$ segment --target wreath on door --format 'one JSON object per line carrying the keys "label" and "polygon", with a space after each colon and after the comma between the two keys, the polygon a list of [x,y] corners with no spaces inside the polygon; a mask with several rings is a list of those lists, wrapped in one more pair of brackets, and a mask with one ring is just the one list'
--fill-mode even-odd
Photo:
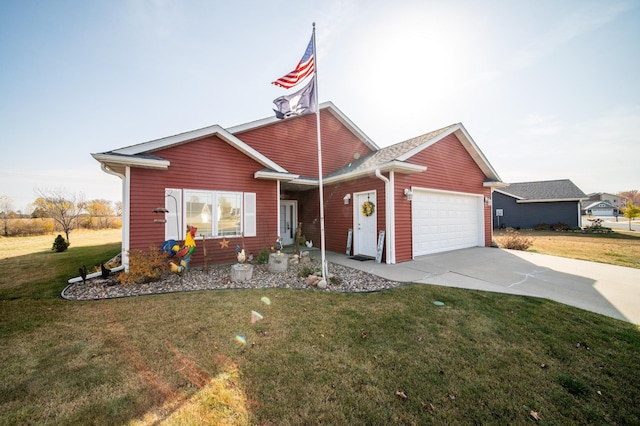
{"label": "wreath on door", "polygon": [[369,201],[365,201],[362,205],[362,214],[367,217],[372,216],[375,211],[375,206],[373,202]]}

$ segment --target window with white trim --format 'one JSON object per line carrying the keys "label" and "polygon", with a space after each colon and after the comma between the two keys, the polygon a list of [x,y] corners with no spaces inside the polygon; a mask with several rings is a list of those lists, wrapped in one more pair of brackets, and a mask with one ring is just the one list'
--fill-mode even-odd
{"label": "window with white trim", "polygon": [[[186,225],[197,227],[197,234],[207,237],[241,237],[244,231],[244,236],[256,236],[256,194],[239,192],[223,191],[214,191],[183,189],[166,189],[165,194],[171,194],[172,202],[166,201],[165,206],[169,211],[167,215],[167,223],[165,229],[165,235],[167,239],[184,239]],[[176,235],[175,230],[178,226],[180,230]]]}

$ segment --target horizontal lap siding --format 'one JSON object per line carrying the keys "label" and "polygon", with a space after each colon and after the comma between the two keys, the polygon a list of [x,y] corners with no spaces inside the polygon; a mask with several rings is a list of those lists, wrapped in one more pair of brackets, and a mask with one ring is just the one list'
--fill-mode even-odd
{"label": "horizontal lap siding", "polygon": [[[416,164],[425,165],[428,169],[424,172],[408,175],[396,174],[396,188],[395,192],[396,212],[396,262],[412,260],[412,236],[411,203],[405,199],[403,192],[405,188],[418,187],[448,191],[452,191],[490,196],[490,189],[483,186],[486,177],[455,135],[451,134],[408,159],[407,161]],[[491,220],[491,207],[484,205],[484,226],[485,246],[490,246],[492,237]]]}
{"label": "horizontal lap siding", "polygon": [[[377,227],[376,234],[385,229],[385,213],[386,209],[385,194],[385,186],[383,181],[374,177],[367,177],[350,182],[346,182],[334,185],[324,186],[325,216],[325,233],[327,237],[327,250],[334,251],[340,253],[345,253],[348,233],[348,229],[353,228],[353,216],[355,196],[353,194],[357,192],[376,191],[376,200],[372,200],[375,204],[375,212],[377,220]],[[346,206],[343,200],[346,194],[351,194],[351,198]]]}
{"label": "horizontal lap siding", "polygon": [[[304,177],[318,178],[318,156],[316,114],[311,114],[281,121],[252,130],[236,134],[237,137],[288,171]],[[323,169],[324,175],[345,166],[354,159],[368,154],[372,151],[328,111],[321,111],[321,134]]]}
{"label": "horizontal lap siding", "polygon": [[[130,199],[131,213],[130,248],[145,249],[153,246],[158,247],[164,240],[164,224],[154,223],[154,219],[163,219],[164,215],[151,212],[156,208],[165,206],[164,188],[173,188],[212,190],[256,193],[258,214],[257,223],[257,237],[245,238],[245,248],[256,255],[263,247],[273,244],[277,236],[277,189],[275,181],[254,180],[254,172],[265,168],[217,137],[206,138],[152,153],[171,162],[169,169],[165,171],[135,168],[131,172],[131,194]],[[230,242],[228,248],[221,248],[219,243],[222,239],[208,239],[207,244],[208,262],[227,262],[235,260],[235,244],[242,244],[241,238],[225,237]],[[196,265],[203,262],[202,242],[197,234],[197,248],[191,262]]]}

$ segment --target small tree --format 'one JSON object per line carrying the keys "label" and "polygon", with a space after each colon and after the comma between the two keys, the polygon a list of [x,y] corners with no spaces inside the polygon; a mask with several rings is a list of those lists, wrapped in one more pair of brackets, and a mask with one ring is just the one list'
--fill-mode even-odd
{"label": "small tree", "polygon": [[58,252],[62,252],[66,251],[69,245],[69,244],[59,233],[58,235],[54,241],[52,248],[52,250]]}
{"label": "small tree", "polygon": [[639,216],[640,216],[640,206],[638,206],[634,204],[630,201],[628,201],[626,207],[622,209],[624,216],[629,219],[629,228],[630,232],[632,230],[631,223],[633,219]]}
{"label": "small tree", "polygon": [[5,237],[9,236],[9,228],[8,224],[10,219],[13,212],[13,202],[11,198],[3,194],[0,198],[0,218],[3,223],[3,234]]}
{"label": "small tree", "polygon": [[68,193],[66,190],[58,188],[52,190],[36,189],[35,192],[40,196],[34,203],[37,210],[41,211],[43,216],[53,219],[59,225],[65,233],[67,242],[70,242],[69,237],[69,233],[77,227],[78,218],[82,213],[86,205],[83,194]]}
{"label": "small tree", "polygon": [[[110,201],[97,199],[91,201],[86,205],[86,209],[89,214],[89,223],[90,227],[96,226],[100,229],[108,229],[111,225],[112,217],[114,216],[114,212]],[[96,222],[94,225],[94,221]]]}

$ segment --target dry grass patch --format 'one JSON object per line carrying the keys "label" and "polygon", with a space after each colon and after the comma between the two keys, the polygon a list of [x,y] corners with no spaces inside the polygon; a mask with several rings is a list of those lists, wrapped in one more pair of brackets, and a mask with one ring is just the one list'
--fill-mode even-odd
{"label": "dry grass patch", "polygon": [[[573,232],[531,231],[519,230],[518,233],[523,237],[530,238],[532,243],[528,250],[532,252],[610,264],[635,268],[640,268],[640,235],[636,233],[621,231],[605,234],[593,234]],[[506,230],[494,230],[494,236],[497,241],[507,236]]]}

